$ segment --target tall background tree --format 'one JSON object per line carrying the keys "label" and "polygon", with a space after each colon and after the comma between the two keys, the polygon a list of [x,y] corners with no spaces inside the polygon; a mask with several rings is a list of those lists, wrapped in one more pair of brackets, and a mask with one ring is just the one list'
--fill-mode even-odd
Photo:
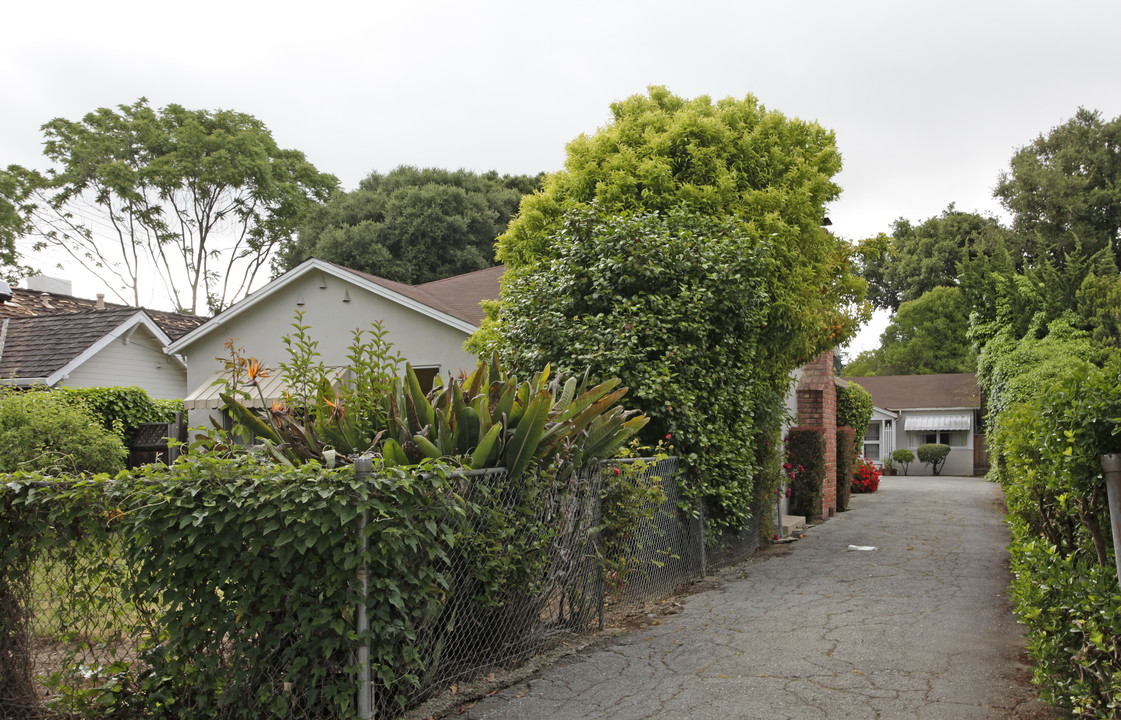
{"label": "tall background tree", "polygon": [[386,174],[372,173],[353,192],[336,194],[327,204],[315,210],[300,227],[297,241],[285,247],[278,257],[275,269],[279,272],[292,268],[312,256],[393,280],[409,283],[422,283],[495,265],[494,242],[517,210],[523,196],[539,189],[543,176],[480,174],[464,170],[422,169],[402,166]]}
{"label": "tall background tree", "polygon": [[969,323],[969,310],[959,287],[933,287],[917,299],[902,303],[881,336],[879,348],[862,353],[844,367],[844,376],[851,377],[878,375],[910,375],[973,372],[976,366],[975,356],[968,337]]}
{"label": "tall background tree", "polygon": [[1024,250],[1029,260],[1049,258],[1061,266],[1069,255],[1093,255],[1102,249],[1111,249],[1117,262],[1121,263],[1121,131],[1121,116],[1104,122],[1099,112],[1080,108],[1072,119],[1058,126],[1017,151],[996,186],[995,195],[1013,215],[1013,229],[1024,241]]}
{"label": "tall background tree", "polygon": [[989,252],[1010,235],[995,218],[959,211],[951,204],[941,215],[930,218],[916,225],[903,217],[894,222],[890,236],[882,234],[860,244],[863,276],[868,283],[868,300],[879,308],[896,312],[902,303],[914,300],[936,287],[950,287],[958,285],[959,265],[972,256]]}
{"label": "tall background tree", "polygon": [[174,104],[154,110],[143,97],[134,104],[96,110],[77,122],[57,117],[43,126],[46,156],[55,164],[44,173],[9,167],[10,175],[26,183],[14,193],[28,197],[32,205],[28,228],[37,249],[52,248],[62,251],[70,260],[102,278],[123,302],[137,304],[153,286],[184,312],[218,311],[246,294],[281,244],[290,238],[310,208],[325,200],[338,184],[333,176],[318,172],[300,152],[279,148],[264,124],[251,116],[233,111],[190,110]]}

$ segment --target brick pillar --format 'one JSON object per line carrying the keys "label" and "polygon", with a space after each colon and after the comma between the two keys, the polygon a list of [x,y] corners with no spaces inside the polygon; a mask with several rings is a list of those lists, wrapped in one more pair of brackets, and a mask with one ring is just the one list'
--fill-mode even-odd
{"label": "brick pillar", "polygon": [[826,450],[823,496],[821,515],[826,518],[834,516],[837,508],[836,483],[836,396],[833,371],[833,352],[827,350],[802,368],[802,378],[797,389],[799,421],[801,425],[819,427],[823,429]]}

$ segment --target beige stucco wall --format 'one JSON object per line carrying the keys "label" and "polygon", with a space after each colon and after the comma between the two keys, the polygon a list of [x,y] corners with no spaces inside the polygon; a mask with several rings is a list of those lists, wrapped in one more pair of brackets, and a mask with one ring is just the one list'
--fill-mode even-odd
{"label": "beige stucco wall", "polygon": [[138,326],[126,342],[123,337],[114,339],[80,366],[71,371],[68,376],[58,382],[58,386],[87,387],[137,386],[146,390],[151,397],[159,399],[182,399],[187,392],[187,373],[180,363],[164,354],[162,344],[145,326]]}
{"label": "beige stucco wall", "polygon": [[[349,281],[318,271],[311,271],[272,292],[266,297],[224,322],[219,317],[214,330],[181,348],[187,360],[189,393],[223,368],[220,359],[229,356],[224,345],[229,338],[249,356],[259,359],[273,369],[290,358],[282,338],[291,333],[296,311],[303,310],[302,324],[310,327],[309,335],[317,342],[321,361],[327,365],[346,365],[348,349],[355,329],[368,329],[374,321],[381,321],[395,350],[416,367],[438,367],[441,375],[474,369],[477,360],[462,349],[468,333],[385,298],[380,297]],[[207,423],[207,411],[191,411],[189,421],[192,426]]]}

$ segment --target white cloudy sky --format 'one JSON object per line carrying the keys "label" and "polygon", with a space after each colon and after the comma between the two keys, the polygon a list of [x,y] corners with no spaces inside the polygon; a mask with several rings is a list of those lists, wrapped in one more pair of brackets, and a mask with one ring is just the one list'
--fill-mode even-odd
{"label": "white cloudy sky", "polygon": [[[239,110],[262,119],[282,146],[302,150],[320,170],[335,174],[349,190],[370,170],[387,171],[401,164],[523,173],[560,169],[566,142],[609,121],[609,104],[658,83],[683,96],[754,96],[767,106],[833,128],[844,159],[843,196],[828,211],[838,234],[853,240],[888,229],[894,218],[927,219],[955,201],[959,209],[1000,214],[990,191],[1013,151],[1086,106],[1112,118],[1121,115],[1121,3],[1116,0],[985,0],[711,1],[608,0],[543,3],[479,0],[471,3],[417,0],[350,2],[159,2],[43,0],[6,6],[0,31],[0,162],[42,167],[40,125],[54,117],[76,119],[98,107],[130,103],[144,95],[157,107],[175,102],[193,108]],[[75,293],[88,296],[100,290],[91,279],[75,277]],[[860,340],[861,346],[874,345],[882,320]]]}

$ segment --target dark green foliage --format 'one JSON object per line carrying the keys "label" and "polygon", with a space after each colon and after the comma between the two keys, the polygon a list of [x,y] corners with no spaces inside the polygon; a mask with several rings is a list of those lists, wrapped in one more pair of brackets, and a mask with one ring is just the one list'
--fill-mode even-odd
{"label": "dark green foliage", "polygon": [[140,425],[147,423],[170,422],[174,420],[176,412],[183,411],[183,400],[161,400],[151,398],[145,390],[136,386],[122,387],[57,388],[53,391],[81,402],[98,418],[105,429],[118,432],[126,446],[130,443]]}
{"label": "dark green foliage", "polygon": [[284,247],[274,269],[279,273],[290,269],[312,256],[395,281],[417,284],[494,266],[494,239],[504,231],[524,195],[537,191],[544,176],[499,175],[493,171],[481,175],[467,170],[420,169],[402,166],[384,175],[372,172],[353,192],[336,194],[327,204],[316,209],[300,227],[298,240]]}
{"label": "dark green foliage", "polygon": [[677,211],[664,215],[613,215],[590,211],[572,213],[552,245],[557,257],[508,282],[504,290],[501,354],[517,367],[536,371],[551,362],[560,372],[577,372],[589,367],[593,378],[619,377],[629,389],[628,402],[651,418],[642,440],[651,445],[669,434],[688,472],[687,498],[707,500],[709,517],[738,528],[751,511],[756,470],[753,453],[743,439],[754,436],[753,417],[781,404],[791,367],[772,358],[770,342],[782,342],[786,333],[795,331],[792,320],[768,302],[777,262],[773,246],[756,238],[742,225]]}
{"label": "dark green foliage", "polygon": [[861,272],[868,284],[868,300],[879,308],[897,311],[903,303],[917,299],[937,287],[952,287],[958,284],[959,265],[972,256],[989,252],[1009,234],[995,218],[955,210],[952,204],[939,216],[933,217],[916,226],[902,217],[894,222],[891,236],[881,235],[861,243],[859,251],[862,262]]}
{"label": "dark green foliage", "polygon": [[786,462],[794,476],[790,481],[791,496],[789,506],[792,514],[799,515],[809,519],[822,517],[823,490],[826,479],[825,437],[823,428],[798,426],[788,429],[786,440]]}
{"label": "dark green foliage", "polygon": [[837,511],[845,511],[849,509],[852,486],[852,480],[856,459],[855,442],[856,434],[852,428],[847,426],[837,427],[836,454],[836,485]]}
{"label": "dark green foliage", "polygon": [[908,474],[908,465],[915,460],[915,454],[910,450],[903,447],[892,452],[891,456],[893,460],[901,465],[903,470],[904,476]]}
{"label": "dark green foliage", "polygon": [[1002,174],[994,194],[1013,215],[1013,228],[1024,241],[1023,255],[1032,263],[1046,257],[1062,267],[1070,256],[1090,256],[1101,250],[1111,251],[1116,259],[1121,257],[1121,166],[1116,156],[1121,142],[1121,117],[1104,122],[1099,112],[1080,108],[1072,119],[1040,136],[1013,156],[1008,172]]}
{"label": "dark green foliage", "polygon": [[873,412],[873,402],[870,393],[857,383],[850,382],[844,387],[838,386],[836,390],[836,423],[838,427],[850,427],[853,431],[853,445],[854,451],[857,455],[862,454],[863,441],[868,429]]}
{"label": "dark green foliage", "polygon": [[0,472],[39,471],[53,473],[112,473],[123,469],[126,451],[119,436],[101,426],[99,419],[80,403],[52,391],[16,391],[0,389]]}
{"label": "dark green foliage", "polygon": [[933,475],[939,475],[942,466],[951,451],[950,446],[944,444],[932,443],[920,445],[917,449],[917,459],[921,462],[930,465],[931,469]]}

